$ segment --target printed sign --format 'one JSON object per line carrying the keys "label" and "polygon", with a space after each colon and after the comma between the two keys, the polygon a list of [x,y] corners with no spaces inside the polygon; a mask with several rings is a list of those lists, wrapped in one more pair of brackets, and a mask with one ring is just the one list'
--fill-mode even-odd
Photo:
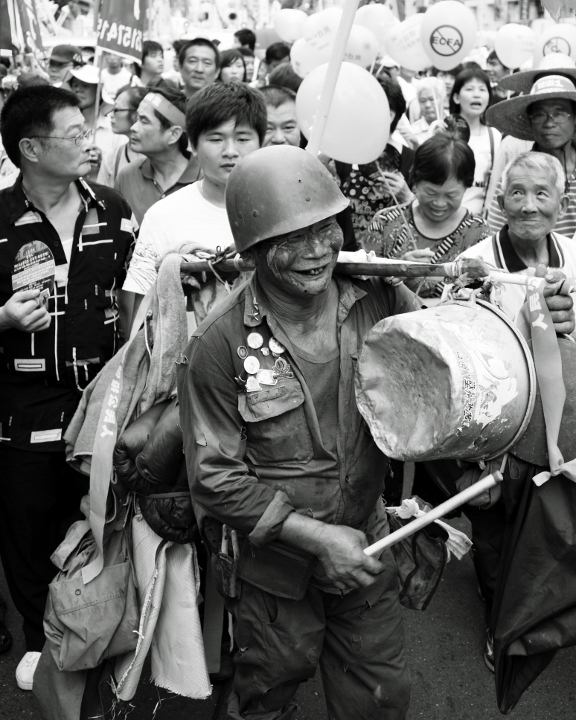
{"label": "printed sign", "polygon": [[457,54],[461,49],[463,42],[463,37],[460,31],[455,27],[448,25],[443,25],[434,30],[431,35],[430,44],[433,50],[439,55],[447,57]]}
{"label": "printed sign", "polygon": [[143,33],[145,14],[145,6],[143,0],[102,0],[97,28],[97,46],[108,52],[128,58],[133,61],[141,62]]}
{"label": "printed sign", "polygon": [[12,280],[12,287],[14,291],[33,290],[38,289],[41,293],[41,297],[45,303],[52,292],[55,275],[55,262],[52,252],[46,244],[40,241],[33,241],[22,246],[16,255]]}

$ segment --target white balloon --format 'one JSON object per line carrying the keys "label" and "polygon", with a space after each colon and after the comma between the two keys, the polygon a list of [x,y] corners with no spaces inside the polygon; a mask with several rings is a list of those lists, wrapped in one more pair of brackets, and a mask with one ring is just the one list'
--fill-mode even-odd
{"label": "white balloon", "polygon": [[357,11],[354,22],[357,25],[361,25],[373,32],[381,49],[385,44],[385,36],[389,29],[399,24],[399,21],[389,8],[385,5],[372,3],[361,7]]}
{"label": "white balloon", "polygon": [[303,27],[303,37],[310,46],[320,51],[324,50],[333,44],[335,36],[342,14],[342,9],[332,7],[321,11],[307,17]]}
{"label": "white balloon", "polygon": [[385,45],[387,53],[402,67],[415,71],[420,71],[431,65],[430,60],[424,50],[421,39],[421,27],[424,15],[420,13],[411,16],[388,31],[385,36]]}
{"label": "white balloon", "polygon": [[499,60],[506,67],[512,69],[518,68],[533,56],[536,44],[536,36],[533,30],[529,26],[513,23],[509,23],[499,28],[496,34],[494,45],[495,50]]}
{"label": "white balloon", "polygon": [[554,53],[561,53],[569,56],[576,60],[576,26],[565,24],[556,24],[545,29],[543,33],[537,38],[535,54],[535,66],[538,65],[542,57]]}
{"label": "white balloon", "polygon": [[[320,149],[326,155],[342,162],[364,164],[376,160],[382,153],[389,137],[390,117],[389,105],[385,92],[378,82],[368,71],[353,64],[344,62],[338,77],[334,95]],[[296,112],[299,125],[304,135],[310,137],[311,128],[318,109],[320,97],[328,66],[326,64],[312,71],[303,81],[298,91],[296,101]]]}
{"label": "white balloon", "polygon": [[294,43],[298,39],[302,37],[304,24],[308,17],[304,11],[297,9],[282,9],[273,17],[273,24],[276,31],[282,40],[290,44]]}
{"label": "white balloon", "polygon": [[299,38],[292,46],[290,53],[290,60],[293,68],[297,75],[303,78],[307,76],[311,71],[328,61],[330,56],[331,46],[321,51],[317,50],[310,45],[304,38]]}
{"label": "white balloon", "polygon": [[421,27],[421,40],[425,51],[429,58],[432,65],[440,70],[447,71],[452,69],[459,65],[470,52],[474,46],[477,32],[477,23],[473,12],[462,3],[455,0],[443,0],[429,7],[424,16]]}
{"label": "white balloon", "polygon": [[374,62],[377,56],[379,48],[377,40],[373,32],[362,26],[357,25],[353,25],[348,41],[344,57],[344,61],[350,62],[358,65],[362,67],[368,67]]}
{"label": "white balloon", "polygon": [[540,61],[537,66],[538,69],[546,69],[569,68],[573,69],[576,68],[576,61],[571,57],[562,53],[551,53],[544,56]]}

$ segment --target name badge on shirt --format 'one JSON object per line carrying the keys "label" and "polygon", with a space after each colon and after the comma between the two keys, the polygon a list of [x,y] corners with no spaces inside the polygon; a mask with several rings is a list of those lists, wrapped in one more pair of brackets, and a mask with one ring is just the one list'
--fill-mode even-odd
{"label": "name badge on shirt", "polygon": [[40,431],[36,431],[31,433],[30,443],[33,444],[38,443],[53,442],[60,441],[62,436],[62,429],[61,428],[57,429],[48,430]]}

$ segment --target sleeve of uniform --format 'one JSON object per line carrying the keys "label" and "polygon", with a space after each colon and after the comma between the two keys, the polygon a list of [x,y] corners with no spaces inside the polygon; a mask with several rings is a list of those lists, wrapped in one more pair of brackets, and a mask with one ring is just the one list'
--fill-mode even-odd
{"label": "sleeve of uniform", "polygon": [[185,351],[189,362],[179,370],[178,390],[180,407],[180,423],[182,428],[188,475],[192,498],[208,515],[248,535],[251,542],[258,546],[263,545],[277,537],[284,521],[294,510],[287,495],[262,483],[252,474],[244,461],[246,440],[242,419],[238,411],[238,388],[235,382],[233,366],[226,367],[207,346],[203,339],[194,337]]}
{"label": "sleeve of uniform", "polygon": [[143,220],[128,271],[126,280],[123,286],[123,290],[139,294],[144,296],[149,288],[155,283],[157,275],[156,265],[162,256],[159,250],[161,231],[152,214],[147,213]]}

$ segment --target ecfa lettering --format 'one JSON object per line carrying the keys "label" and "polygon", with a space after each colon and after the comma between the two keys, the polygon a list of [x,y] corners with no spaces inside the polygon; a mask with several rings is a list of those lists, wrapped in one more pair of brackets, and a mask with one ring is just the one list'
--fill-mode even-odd
{"label": "ecfa lettering", "polygon": [[452,26],[440,26],[431,34],[430,43],[433,50],[438,54],[444,56],[449,56],[457,54],[462,46],[463,40],[462,35],[458,29]]}
{"label": "ecfa lettering", "polygon": [[568,42],[564,38],[558,37],[553,37],[544,44],[543,51],[543,55],[554,53],[562,53],[566,55],[571,55],[571,48]]}

